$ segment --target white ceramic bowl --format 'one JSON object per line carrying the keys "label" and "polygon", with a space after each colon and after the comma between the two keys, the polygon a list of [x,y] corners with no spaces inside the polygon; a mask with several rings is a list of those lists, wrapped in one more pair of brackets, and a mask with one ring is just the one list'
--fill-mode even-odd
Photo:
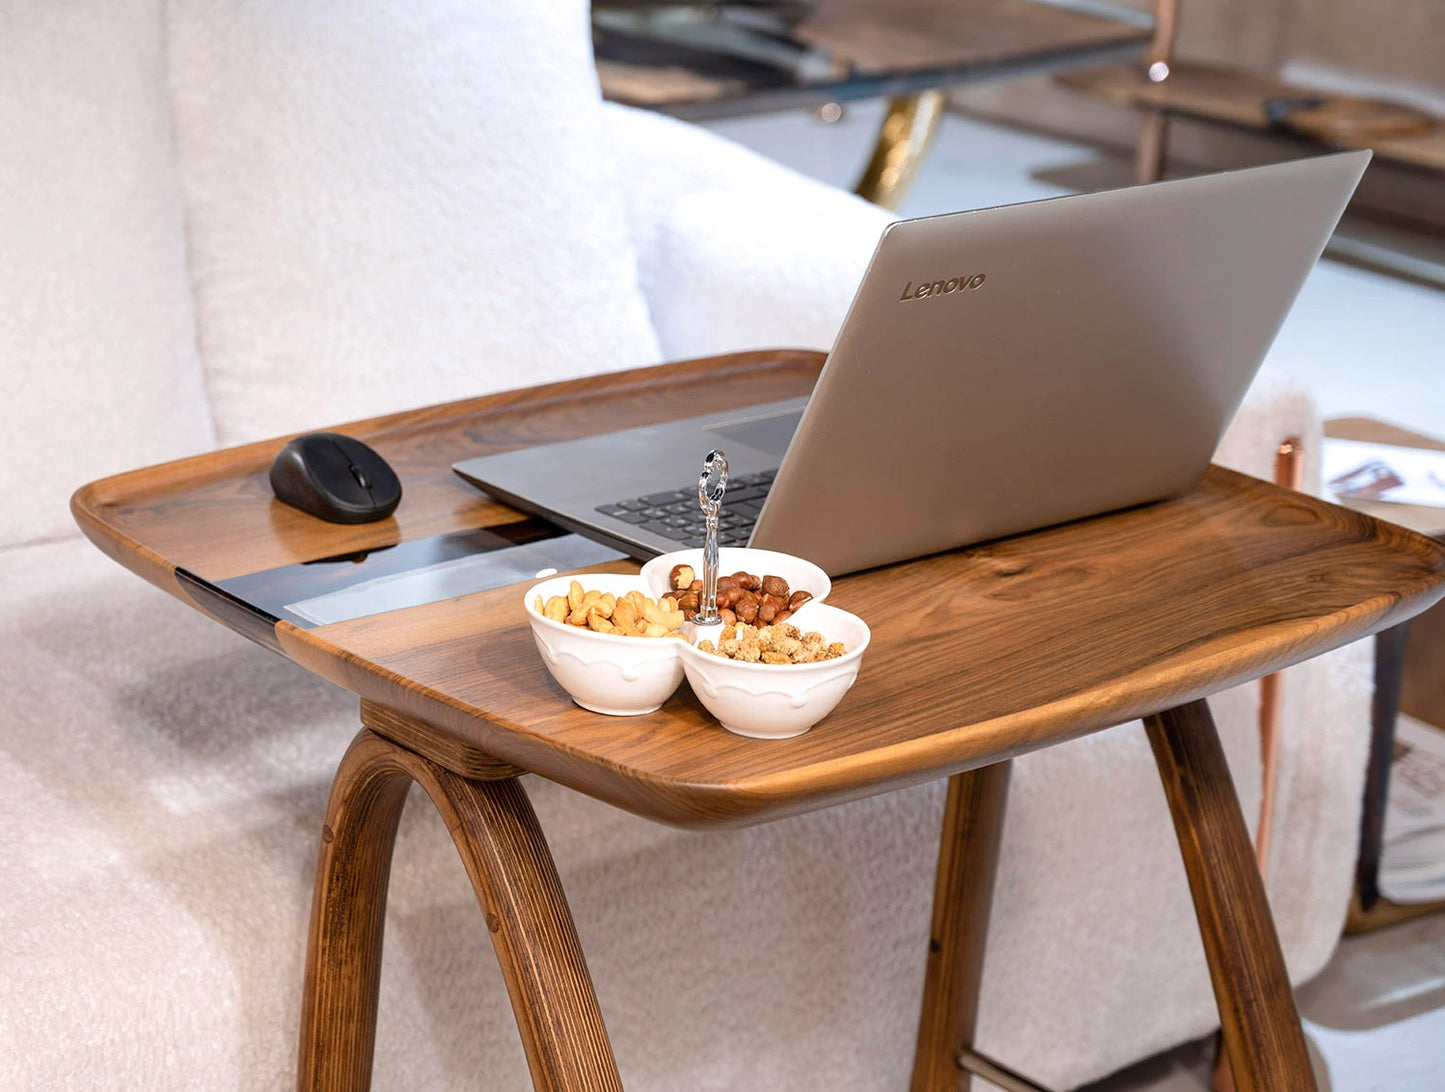
{"label": "white ceramic bowl", "polygon": [[703,652],[688,644],[679,644],[685,673],[700,702],[732,733],[760,739],[781,739],[803,734],[836,707],[855,680],[871,635],[868,627],[859,617],[838,608],[814,601],[804,605],[789,619],[802,630],[819,630],[829,642],[843,641],[848,652],[836,659],[807,664],[781,665],[741,662]]}
{"label": "white ceramic bowl", "polygon": [[635,589],[651,595],[641,577],[611,574],[581,574],[554,578],[532,586],[526,593],[525,606],[538,649],[548,670],[580,707],[608,715],[637,715],[657,710],[677,688],[684,675],[679,651],[686,642],[677,638],[645,638],[616,636],[550,620],[535,610],[535,598],[565,595],[573,578],[585,588],[621,595]]}
{"label": "white ceramic bowl", "polygon": [[[787,580],[791,591],[806,590],[812,593],[816,602],[824,602],[831,590],[831,581],[823,570],[809,561],[792,555],[768,550],[739,547],[719,547],[719,575],[728,575],[742,570],[760,577],[774,575]],[[696,548],[667,553],[654,558],[642,567],[641,574],[653,599],[673,592],[668,583],[670,572],[676,564],[688,564],[694,568],[699,580],[702,574],[702,548]]]}

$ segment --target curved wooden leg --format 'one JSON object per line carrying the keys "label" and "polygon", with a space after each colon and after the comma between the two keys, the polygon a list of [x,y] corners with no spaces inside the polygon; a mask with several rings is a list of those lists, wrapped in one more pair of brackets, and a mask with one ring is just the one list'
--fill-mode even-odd
{"label": "curved wooden leg", "polygon": [[309,938],[297,1089],[365,1089],[370,1085],[387,884],[397,825],[410,782],[421,784],[450,829],[477,894],[504,975],[536,1089],[553,1090],[621,1090],[621,1084],[585,962],[553,862],[525,792],[514,778],[483,782],[462,778],[364,728],[352,743],[337,772],[323,830]]}
{"label": "curved wooden leg", "polygon": [[1223,1037],[1235,1084],[1243,1092],[1315,1091],[1316,1087],[1295,1003],[1258,866],[1207,702],[1201,700],[1146,718],[1145,725],[1170,806],[1199,923],[1221,1020]]}
{"label": "curved wooden leg", "polygon": [[369,750],[362,746],[369,733],[363,731],[346,753],[335,777],[322,831],[308,942],[297,1084],[298,1090],[367,1089],[371,1078],[387,888],[395,836],[410,780],[390,767],[369,761]]}
{"label": "curved wooden leg", "polygon": [[912,1092],[967,1090],[971,1078],[961,1070],[960,1055],[972,1044],[999,845],[1006,804],[1010,764],[1003,762],[950,777],[940,845],[923,1001],[911,1085]]}
{"label": "curved wooden leg", "polygon": [[516,778],[487,782],[469,781],[407,753],[411,773],[424,786],[440,810],[462,856],[481,905],[506,982],[536,1089],[599,1092],[623,1088],[595,994],[565,897],[548,848],[526,794]]}

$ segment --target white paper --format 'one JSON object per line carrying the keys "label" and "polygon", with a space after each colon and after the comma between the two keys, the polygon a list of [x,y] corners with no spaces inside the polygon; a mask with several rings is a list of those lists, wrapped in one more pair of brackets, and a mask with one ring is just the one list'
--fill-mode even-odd
{"label": "white paper", "polygon": [[1445,452],[1383,444],[1325,438],[1322,453],[1322,475],[1325,485],[1337,498],[1375,500],[1395,503],[1445,507]]}

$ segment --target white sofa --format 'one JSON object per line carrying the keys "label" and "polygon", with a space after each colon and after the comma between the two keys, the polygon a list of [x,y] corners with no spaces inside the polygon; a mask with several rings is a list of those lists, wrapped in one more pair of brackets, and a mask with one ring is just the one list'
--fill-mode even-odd
{"label": "white sofa", "polygon": [[[66,497],[87,479],[214,446],[544,379],[752,346],[829,343],[885,215],[692,128],[598,102],[582,0],[510,5],[438,0],[396,6],[374,0],[16,0],[0,9],[0,353],[9,413],[1,443],[7,498],[0,529],[0,1088],[276,1089],[292,1081],[307,907],[328,778],[357,725],[356,699],[217,626],[108,562],[67,522]],[[927,786],[755,829],[717,834],[677,833],[529,778],[568,895],[629,1089],[881,1089],[906,1085],[922,975],[942,786]],[[1213,1028],[1217,1020],[1170,823],[1142,732],[1132,724],[1016,762],[985,976],[979,1047],[1053,1086],[1067,1088]],[[525,1064],[474,899],[441,823],[422,799],[404,818],[392,879],[375,1083],[378,1088],[527,1088]],[[1317,973],[1334,949],[1349,889],[1367,732],[1368,653],[1355,646],[1288,674],[1270,893],[1293,979]],[[1280,437],[1317,438],[1318,424],[1302,392],[1266,372],[1227,437],[1220,461],[1267,476]],[[1248,816],[1258,807],[1257,687],[1213,703]]]}

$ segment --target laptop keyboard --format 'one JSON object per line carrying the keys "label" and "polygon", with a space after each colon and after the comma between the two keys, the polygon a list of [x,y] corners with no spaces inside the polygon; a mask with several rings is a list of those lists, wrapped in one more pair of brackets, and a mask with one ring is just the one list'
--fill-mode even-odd
{"label": "laptop keyboard", "polygon": [[[699,503],[696,484],[691,486],[597,506],[596,511],[666,537],[688,547],[700,547],[704,544],[705,522]],[[776,469],[729,478],[719,518],[719,541],[721,545],[746,546],[776,473]]]}

